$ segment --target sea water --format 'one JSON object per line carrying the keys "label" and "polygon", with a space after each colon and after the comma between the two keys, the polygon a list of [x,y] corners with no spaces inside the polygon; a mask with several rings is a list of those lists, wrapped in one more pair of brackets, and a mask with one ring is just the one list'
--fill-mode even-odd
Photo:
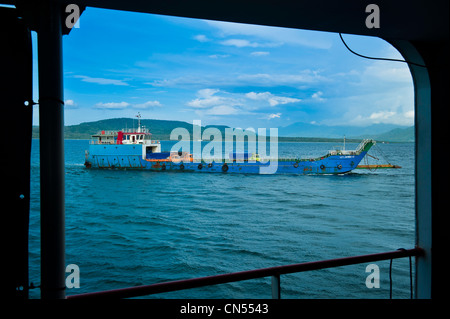
{"label": "sea water", "polygon": [[[76,264],[80,271],[80,288],[66,289],[67,295],[121,288],[305,262],[390,251],[400,248],[413,248],[415,243],[414,178],[414,143],[377,144],[379,148],[392,164],[401,165],[401,169],[356,170],[346,175],[261,175],[217,173],[161,172],[114,169],[100,170],[84,168],[84,154],[89,145],[88,140],[65,140],[65,208],[66,264]],[[366,284],[368,263],[281,276],[281,298],[389,298],[389,260],[378,262],[380,284],[379,288],[368,288]],[[271,298],[271,277],[148,296],[142,298]],[[30,257],[30,280],[35,286],[40,284],[40,257],[39,140],[33,140],[31,164]],[[337,143],[278,143],[279,157],[315,157],[323,155]],[[393,298],[409,298],[410,288],[409,258],[395,259],[392,266]],[[170,150],[174,142],[162,141],[162,150]],[[40,298],[39,288],[30,292],[30,298]],[[357,144],[347,143],[347,149],[355,149]]]}

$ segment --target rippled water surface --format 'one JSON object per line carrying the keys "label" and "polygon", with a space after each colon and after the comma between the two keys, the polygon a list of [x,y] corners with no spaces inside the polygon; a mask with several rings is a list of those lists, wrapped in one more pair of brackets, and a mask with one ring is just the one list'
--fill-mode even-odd
{"label": "rippled water surface", "polygon": [[[347,175],[257,175],[213,173],[207,174],[121,170],[90,170],[84,168],[84,150],[88,148],[88,140],[67,140],[65,144],[66,176],[66,264],[77,264],[80,269],[80,288],[67,290],[68,295],[226,273],[296,263],[387,251],[414,247],[414,144],[382,144],[378,146],[393,164],[402,165],[401,169],[369,171],[359,170]],[[366,264],[281,276],[282,298],[389,298],[389,260],[376,263],[380,269],[380,288],[367,289],[366,284]],[[270,278],[260,279],[156,295],[146,298],[271,298]],[[33,140],[32,161],[30,240],[30,281],[36,284],[40,283],[39,262],[39,140]],[[323,156],[335,144],[325,143],[279,143],[279,156]],[[408,258],[393,261],[393,298],[409,298],[409,269]],[[163,149],[169,150],[173,143],[163,142]],[[39,298],[39,290],[33,290],[30,297]],[[355,148],[357,144],[347,144],[348,149]]]}

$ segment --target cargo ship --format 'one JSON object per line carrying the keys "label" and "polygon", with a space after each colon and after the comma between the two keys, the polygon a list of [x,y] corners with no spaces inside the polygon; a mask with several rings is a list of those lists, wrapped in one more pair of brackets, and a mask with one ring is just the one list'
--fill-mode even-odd
{"label": "cargo ship", "polygon": [[118,131],[101,131],[93,135],[89,147],[85,154],[85,168],[112,169],[136,169],[156,171],[216,172],[227,173],[245,173],[258,174],[262,173],[279,174],[344,174],[356,169],[361,161],[369,150],[376,142],[371,139],[364,139],[355,150],[331,150],[325,155],[314,158],[303,159],[297,158],[261,158],[257,153],[240,153],[232,152],[227,159],[222,159],[207,160],[194,158],[192,154],[180,151],[176,152],[162,151],[160,142],[152,139],[152,135],[147,128],[141,127],[139,122],[137,129],[125,129]]}

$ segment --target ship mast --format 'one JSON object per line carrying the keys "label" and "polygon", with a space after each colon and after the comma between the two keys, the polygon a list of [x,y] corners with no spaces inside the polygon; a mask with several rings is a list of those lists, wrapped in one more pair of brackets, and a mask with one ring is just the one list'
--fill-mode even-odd
{"label": "ship mast", "polygon": [[141,128],[140,123],[141,115],[139,111],[137,116],[136,114],[136,116],[138,119],[138,127],[137,132],[139,133],[141,132]]}

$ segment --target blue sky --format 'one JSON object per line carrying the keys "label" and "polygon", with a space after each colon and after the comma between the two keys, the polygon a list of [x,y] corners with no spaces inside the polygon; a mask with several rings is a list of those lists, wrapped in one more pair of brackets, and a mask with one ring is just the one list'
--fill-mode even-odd
{"label": "blue sky", "polygon": [[[80,18],[80,28],[74,30],[63,39],[65,102],[65,125],[110,118],[133,117],[140,112],[144,118],[191,121],[200,119],[203,125],[223,124],[235,127],[278,127],[300,122],[334,125],[344,124],[362,126],[378,123],[414,125],[413,83],[406,64],[393,62],[368,60],[352,55],[342,44],[338,34],[321,32],[240,24],[87,8]],[[378,57],[401,58],[397,51],[384,40],[367,37],[343,35],[351,48],[359,53]],[[38,113],[36,108],[34,122],[38,123]]]}

